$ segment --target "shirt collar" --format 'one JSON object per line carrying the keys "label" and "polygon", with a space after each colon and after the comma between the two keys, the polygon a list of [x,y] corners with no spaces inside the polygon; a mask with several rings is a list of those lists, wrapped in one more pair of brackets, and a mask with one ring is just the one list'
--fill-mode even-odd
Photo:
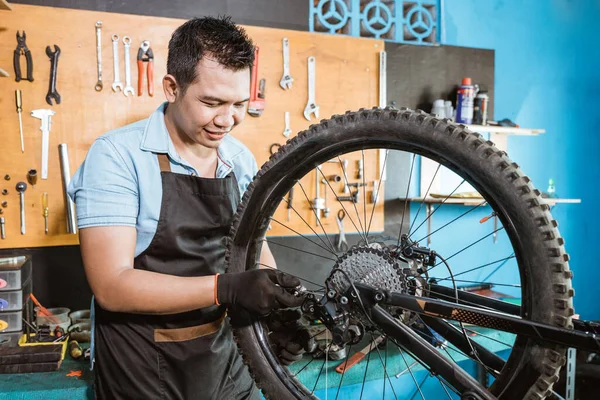
{"label": "shirt collar", "polygon": [[[168,102],[164,102],[151,114],[147,121],[140,147],[141,150],[148,151],[155,153],[167,153],[171,159],[182,162],[181,158],[178,154],[170,137],[165,122],[165,112]],[[233,159],[237,157],[243,150],[239,143],[228,134],[222,141],[217,150],[219,162],[225,164],[230,170],[234,167]]]}

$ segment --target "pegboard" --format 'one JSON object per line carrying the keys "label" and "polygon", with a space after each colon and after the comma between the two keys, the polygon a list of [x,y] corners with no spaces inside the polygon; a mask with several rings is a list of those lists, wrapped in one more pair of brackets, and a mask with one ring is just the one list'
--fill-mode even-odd
{"label": "pegboard", "polygon": [[[10,73],[10,77],[0,79],[0,129],[2,133],[0,163],[0,190],[5,188],[10,192],[0,200],[9,202],[2,215],[5,219],[6,239],[0,241],[0,248],[37,247],[78,244],[78,235],[67,234],[65,209],[59,163],[58,144],[68,144],[71,175],[79,167],[94,139],[108,131],[148,117],[165,99],[162,90],[162,78],[165,74],[168,43],[172,33],[184,20],[15,4],[12,11],[0,11],[0,67]],[[307,57],[316,57],[316,97],[321,119],[350,110],[378,105],[378,54],[383,48],[383,41],[259,27],[246,26],[247,32],[260,47],[260,64],[259,77],[266,79],[266,110],[257,119],[247,115],[245,120],[232,134],[248,146],[255,156],[259,166],[268,159],[270,146],[274,143],[284,144],[284,112],[290,111],[292,137],[318,120],[307,121],[302,115],[307,101]],[[154,53],[154,97],[148,97],[146,87],[143,96],[125,96],[110,89],[113,79],[112,34],[131,37],[132,85],[137,90],[137,67],[134,59],[142,40],[149,40]],[[29,186],[25,193],[26,235],[20,235],[19,196],[15,189],[16,182],[26,181],[27,171],[33,168],[41,173],[41,140],[40,121],[30,116],[33,109],[50,109],[56,112],[50,133],[48,180],[39,179],[34,187]],[[15,36],[17,30],[26,32],[28,46],[32,54],[34,82],[14,82],[13,52],[17,44]],[[50,106],[45,101],[49,83],[50,63],[45,51],[47,45],[59,45],[61,52],[58,67],[57,89],[63,99],[60,105]],[[290,41],[290,70],[294,81],[290,90],[280,89],[279,81],[283,73],[282,40],[286,36]],[[104,88],[98,93],[94,88],[97,80],[95,22],[102,21],[102,64]],[[294,206],[310,225],[315,226],[315,217],[301,191],[296,190]],[[338,232],[334,216],[340,207],[331,191],[327,196],[332,215],[321,221],[329,234]],[[377,152],[365,151],[365,180],[370,181],[377,178]],[[22,90],[23,106],[23,125],[25,152],[21,152],[18,116],[16,112],[15,89]],[[381,231],[383,227],[383,204],[381,199],[376,207],[370,231]],[[312,234],[311,230],[298,216],[292,216],[289,226],[299,234]],[[49,232],[45,235],[42,202],[42,192],[47,192],[49,200]],[[362,155],[358,153],[343,157],[349,159],[348,177],[355,182],[356,162]],[[314,196],[315,173],[306,175],[302,182],[309,196]],[[295,235],[290,229],[273,224],[269,236]],[[324,164],[325,174],[342,174],[339,165]],[[122,41],[119,47],[121,81],[125,79]],[[284,202],[274,217],[286,222],[287,212]],[[352,203],[344,203],[351,217],[357,219]],[[345,226],[347,232],[357,231],[347,219]],[[25,72],[25,58],[21,57],[21,69]],[[363,219],[362,206],[358,206],[359,214]],[[383,199],[383,184],[378,198]],[[8,173],[10,181],[3,180]]]}

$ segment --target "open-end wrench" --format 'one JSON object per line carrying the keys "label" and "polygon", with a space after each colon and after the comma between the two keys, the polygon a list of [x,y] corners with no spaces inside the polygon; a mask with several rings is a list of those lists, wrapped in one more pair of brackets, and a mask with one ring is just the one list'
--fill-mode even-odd
{"label": "open-end wrench", "polygon": [[46,101],[49,105],[53,105],[51,100],[54,99],[57,105],[61,103],[61,97],[56,88],[57,71],[58,63],[59,56],[61,52],[60,48],[56,45],[54,45],[55,50],[53,53],[50,46],[46,46],[46,53],[50,59],[51,65],[50,73],[49,88],[48,92],[46,96]]}
{"label": "open-end wrench", "polygon": [[314,114],[317,119],[319,118],[319,111],[320,107],[316,103],[315,97],[316,97],[315,89],[316,79],[316,62],[315,57],[311,56],[312,57],[308,57],[308,101],[304,111],[304,116],[307,120],[311,121],[311,114]]}
{"label": "open-end wrench", "polygon": [[292,83],[294,79],[291,76],[290,72],[289,53],[289,40],[285,36],[282,40],[283,62],[283,75],[280,81],[280,85],[284,90],[291,89]]}
{"label": "open-end wrench", "polygon": [[113,60],[114,80],[112,84],[112,90],[115,92],[119,91],[123,91],[123,85],[120,80],[119,61],[118,49],[119,41],[119,37],[116,33],[112,36],[113,54]]}
{"label": "open-end wrench", "polygon": [[128,94],[135,95],[135,91],[131,85],[131,81],[130,58],[130,50],[131,38],[127,36],[123,37],[125,60],[125,76],[126,84],[123,92],[125,96],[130,96]]}
{"label": "open-end wrench", "polygon": [[101,44],[101,35],[102,21],[97,21],[95,25],[96,29],[96,33],[97,55],[97,66],[98,80],[95,86],[95,91],[101,91],[103,87],[102,76],[102,68],[101,63],[102,65],[101,49],[102,45]]}
{"label": "open-end wrench", "polygon": [[284,117],[285,127],[283,133],[283,135],[287,138],[289,137],[292,132],[290,125],[290,115],[289,111],[287,111],[284,113]]}
{"label": "open-end wrench", "polygon": [[336,217],[336,221],[339,230],[339,234],[337,238],[335,247],[337,252],[344,252],[348,251],[348,245],[345,234],[343,221],[346,216],[344,209],[340,209]]}

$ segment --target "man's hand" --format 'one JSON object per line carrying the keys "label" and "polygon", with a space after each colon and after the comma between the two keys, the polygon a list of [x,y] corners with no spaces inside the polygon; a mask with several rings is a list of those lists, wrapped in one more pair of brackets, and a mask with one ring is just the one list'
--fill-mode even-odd
{"label": "man's hand", "polygon": [[237,273],[227,273],[218,276],[217,283],[217,298],[219,303],[227,305],[237,305],[253,313],[260,315],[265,315],[280,308],[297,307],[301,305],[303,301],[303,297],[297,297],[288,292],[286,289],[293,289],[301,285],[298,278],[283,273],[283,272],[271,269],[259,269]]}

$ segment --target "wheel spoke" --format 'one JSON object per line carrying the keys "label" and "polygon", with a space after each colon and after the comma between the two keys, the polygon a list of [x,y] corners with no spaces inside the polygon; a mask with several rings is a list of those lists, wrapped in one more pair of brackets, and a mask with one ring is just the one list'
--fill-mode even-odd
{"label": "wheel spoke", "polygon": [[[505,264],[508,260],[515,258],[514,252],[512,255],[501,259],[490,262],[471,269],[454,274],[454,278],[455,277],[477,270],[481,269],[488,266],[493,265],[500,262],[502,263],[500,267]],[[448,277],[438,279],[438,281],[441,281],[450,279],[449,275]]]}
{"label": "wheel spoke", "polygon": [[[335,249],[328,236],[321,222],[321,220],[318,216],[317,212],[321,212],[320,211],[314,208],[313,209],[316,220],[329,244],[330,249],[335,253]],[[298,183],[309,205],[311,203],[305,190],[303,186],[299,180]],[[317,168],[318,172],[321,168]]]}
{"label": "wheel spoke", "polygon": [[[352,200],[353,207],[355,212],[361,229],[359,229],[351,218],[345,207],[343,206],[343,202],[339,201],[339,197],[335,191],[334,192],[337,200],[340,204],[346,213],[347,217],[348,217],[355,228],[361,235],[367,243],[367,238],[364,234],[364,229],[363,229],[361,221],[359,217],[359,212],[357,208],[356,203]],[[342,161],[338,155],[338,160],[340,164],[342,171],[342,177],[344,180],[346,187],[349,183],[347,175],[347,172],[344,167]]]}
{"label": "wheel spoke", "polygon": [[[409,202],[408,200],[408,196],[412,179],[413,172],[415,160],[416,160],[416,155],[413,155],[412,158],[411,167],[409,173],[409,177],[406,194],[405,196],[404,207],[401,219],[401,221],[396,247],[399,247],[402,234],[402,228],[404,223],[404,219],[407,211],[407,206]],[[408,231],[410,232],[410,227]]]}
{"label": "wheel spoke", "polygon": [[[322,285],[317,283],[293,274],[286,272],[287,275],[290,275],[295,277],[299,279],[300,280],[310,283],[318,287],[325,289],[325,286]],[[277,268],[258,262],[256,265],[262,266],[266,268],[277,270]]]}
{"label": "wheel spoke", "polygon": [[[426,222],[430,219],[431,219],[434,213],[455,193],[464,182],[465,184],[465,180],[463,179],[461,183],[457,186],[454,189],[450,194],[446,196],[440,204],[428,215],[427,216],[414,230],[409,230],[409,237],[413,234]],[[424,202],[423,200],[422,205]],[[416,217],[415,220],[416,222]]]}
{"label": "wheel spoke", "polygon": [[[294,212],[304,223],[319,239],[323,244],[323,245],[327,247],[327,244],[323,239],[312,227],[302,216],[292,205],[291,208]],[[328,249],[330,250],[326,250],[329,252],[333,252],[333,254],[336,254],[333,248]],[[289,204],[289,200],[285,198],[283,198],[283,202],[284,201],[288,204]],[[331,246],[331,242],[329,242],[330,247]],[[269,219],[273,219],[272,217]]]}
{"label": "wheel spoke", "polygon": [[[408,229],[408,236],[410,237],[412,230],[413,227],[416,222],[420,212],[422,208],[425,203],[423,200],[420,204],[416,214]],[[438,165],[430,183],[428,187],[424,197],[422,198],[424,199],[427,197],[435,179],[435,178],[441,167],[441,164],[438,164]],[[400,241],[400,236],[399,239]]]}
{"label": "wheel spoke", "polygon": [[333,256],[337,257],[337,254],[329,249],[322,246],[312,240],[306,236],[300,233],[286,225],[277,220],[273,219],[275,218],[270,218],[270,220],[279,224],[284,227],[293,232],[299,236],[314,244],[320,248],[332,254],[333,254]]}
{"label": "wheel spoke", "polygon": [[[325,181],[328,186],[334,195],[337,201],[345,212],[346,216],[350,221],[356,230],[359,235],[366,241],[367,239],[364,233],[362,226],[356,206],[353,201],[355,211],[360,226],[360,230],[352,218],[351,215],[343,204],[344,202],[340,201],[337,192],[331,185],[329,181],[320,169],[321,174]],[[344,172],[342,175],[344,176]],[[347,180],[346,183],[347,185]]]}
{"label": "wheel spoke", "polygon": [[[388,383],[389,382],[393,392],[395,398],[397,399],[397,397],[389,376],[387,372],[386,363],[387,365],[387,343],[386,345],[386,362],[384,363],[378,346],[375,346],[379,358],[384,370],[384,387],[383,394],[384,392],[383,398],[385,398],[385,388],[386,384],[385,383],[387,378]],[[374,342],[373,332],[370,332],[371,337],[371,341]]]}
{"label": "wheel spoke", "polygon": [[431,237],[432,235],[446,227],[450,225],[454,222],[472,212],[484,204],[486,202],[483,202],[475,206],[471,207],[465,212],[460,215],[449,222],[438,228],[422,238],[416,241],[417,242],[421,242],[426,239]]}
{"label": "wheel spoke", "polygon": [[369,222],[367,229],[366,235],[368,236],[370,231],[371,225],[377,204],[379,199],[379,195],[382,181],[383,175],[386,170],[387,160],[389,152],[390,151],[386,150],[385,153],[384,161],[381,169],[377,187],[377,188],[373,190],[376,191],[377,195],[378,196],[374,196],[373,206],[370,217]]}
{"label": "wheel spoke", "polygon": [[[335,400],[337,400],[339,395],[342,384],[346,370],[346,367],[348,363],[349,357],[347,356],[345,360],[341,378],[340,379],[337,390]],[[352,344],[350,344],[347,354],[351,354]]]}
{"label": "wheel spoke", "polygon": [[267,244],[272,244],[283,247],[303,253],[326,259],[335,262],[338,260],[328,257],[314,253],[294,247],[286,245],[280,243],[265,239],[260,240],[269,243]]}
{"label": "wheel spoke", "polygon": [[[445,257],[446,261],[452,258],[466,250],[477,244],[496,233],[497,232],[504,229],[504,227],[501,227],[486,235],[474,242],[458,251],[450,256],[446,258]],[[441,264],[443,263],[439,262],[432,267],[427,271],[429,272]]]}

